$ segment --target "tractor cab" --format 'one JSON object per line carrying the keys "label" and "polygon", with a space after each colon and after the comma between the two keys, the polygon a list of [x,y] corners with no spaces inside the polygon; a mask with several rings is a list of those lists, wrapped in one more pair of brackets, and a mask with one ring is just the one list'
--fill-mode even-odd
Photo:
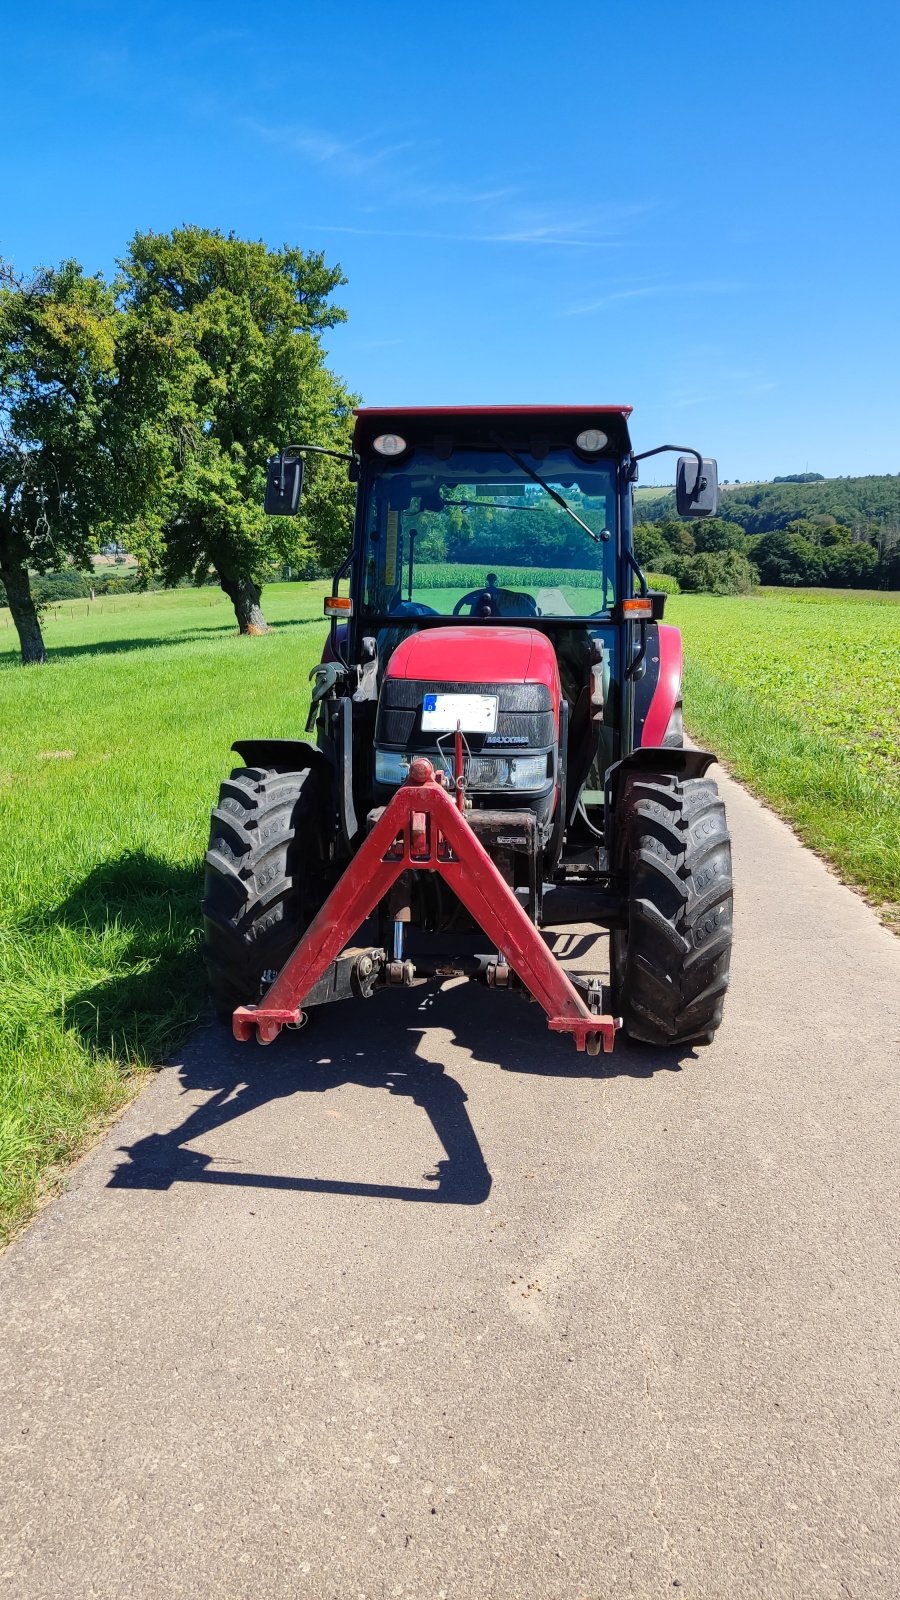
{"label": "tractor cab", "polygon": [[[664,596],[651,593],[632,551],[632,494],[640,460],[631,447],[628,406],[363,409],[357,412],[348,468],[357,488],[352,545],[324,604],[331,631],[314,679],[309,723],[317,741],[241,740],[234,746],[248,765],[228,782],[270,785],[289,824],[283,846],[284,897],[264,895],[258,919],[227,918],[223,878],[234,896],[235,846],[215,817],[207,866],[207,933],[212,987],[241,1037],[268,1029],[341,992],[368,993],[381,981],[424,981],[430,964],[407,956],[407,933],[492,930],[498,948],[483,970],[516,972],[534,995],[541,986],[524,975],[526,947],[539,964],[548,959],[537,929],[564,916],[611,930],[610,991],[633,1037],[668,1042],[711,1036],[721,1012],[730,943],[730,884],[724,816],[706,771],[713,757],[682,747],[680,635],[662,621]],[[682,983],[658,964],[686,959],[684,919],[698,910],[689,897],[672,902],[672,876],[692,861],[684,829],[692,806],[714,820],[697,841],[719,898],[704,896],[716,935]],[[333,934],[340,906],[355,932],[362,906],[375,913],[383,942],[366,954],[372,981],[333,953],[321,971],[323,929]],[[716,511],[716,463],[689,449],[677,463],[676,500],[682,516],[701,516]],[[269,464],[265,510],[276,516],[297,511],[305,458],[322,447],[289,446]],[[616,1030],[608,1016],[591,1031],[603,983],[597,978],[591,1008],[559,993],[544,1005],[579,1041],[610,1046]],[[645,885],[647,849],[681,864]],[[471,885],[487,863],[496,894],[488,905]],[[672,924],[671,949],[651,948],[660,918]],[[495,900],[505,907],[508,951],[497,935]],[[383,892],[370,905],[372,884],[393,861]],[[420,826],[431,843],[417,854],[411,835]],[[461,852],[470,856],[471,874],[457,871]]]}
{"label": "tractor cab", "polygon": [[[648,650],[648,623],[655,645],[665,596],[650,597],[632,556],[631,501],[637,471],[628,430],[629,406],[588,408],[376,409],[358,411],[352,444],[358,478],[356,522],[346,595],[325,604],[334,619],[330,654],[348,666],[374,648],[380,694],[372,769],[357,772],[357,782],[383,802],[385,787],[402,782],[413,754],[438,755],[439,707],[426,716],[430,740],[418,719],[409,730],[398,715],[397,697],[412,705],[420,685],[477,684],[504,699],[499,728],[463,726],[470,761],[468,785],[475,807],[536,789],[537,728],[527,725],[525,703],[550,701],[528,672],[513,692],[521,650],[513,634],[528,629],[535,663],[553,658],[560,691],[553,707],[569,827],[581,845],[603,827],[605,771],[632,748],[636,698],[639,702],[638,743],[658,679],[659,649]],[[399,644],[425,632],[430,636],[403,652],[403,688],[391,660]],[[679,734],[680,696],[674,694],[661,743]],[[513,765],[485,764],[484,752],[517,754]],[[505,724],[515,710],[520,718],[515,735]]]}
{"label": "tractor cab", "polygon": [[[611,761],[617,745],[618,697],[610,692],[619,675],[616,659],[621,460],[628,450],[627,421],[622,411],[574,418],[564,413],[401,413],[359,415],[354,442],[360,457],[362,569],[359,576],[357,631],[374,627],[382,679],[375,740],[374,795],[383,802],[385,785],[403,782],[411,756],[424,753],[445,763],[449,750],[441,721],[462,708],[467,760],[467,785],[474,809],[529,807],[538,813],[539,830],[549,836],[563,785],[581,804],[603,807],[601,745]],[[422,703],[427,692],[442,697],[406,728],[395,702]],[[484,712],[472,700],[450,701],[445,685],[495,698],[497,710]],[[594,768],[594,789],[583,799],[586,775]],[[405,650],[393,666],[394,654],[401,641]]]}

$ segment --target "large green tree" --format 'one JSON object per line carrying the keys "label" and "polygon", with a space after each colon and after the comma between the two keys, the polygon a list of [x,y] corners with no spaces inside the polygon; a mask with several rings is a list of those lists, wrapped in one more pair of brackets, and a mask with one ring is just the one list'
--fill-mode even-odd
{"label": "large green tree", "polygon": [[732,521],[716,516],[698,520],[693,526],[693,536],[697,553],[716,553],[731,550],[742,554],[746,553],[746,539],[744,529]]}
{"label": "large green tree", "polygon": [[20,641],[23,664],[41,663],[47,657],[38,614],[31,592],[29,573],[62,566],[68,559],[86,565],[96,530],[119,492],[108,434],[110,396],[115,383],[116,310],[112,291],[102,278],[85,276],[76,262],[70,260],[55,270],[45,268],[26,281],[4,267],[0,284],[0,575]]}
{"label": "large green tree", "polygon": [[262,583],[275,563],[296,561],[311,550],[331,562],[347,547],[352,497],[344,465],[324,457],[308,457],[302,512],[298,519],[268,519],[262,510],[266,458],[286,443],[311,442],[340,449],[348,446],[352,398],[326,364],[321,335],[346,317],[330,298],[344,280],[338,267],[328,266],[320,253],[287,248],[276,250],[212,230],[187,225],[167,234],[137,234],[121,264],[120,306],[160,351],[170,352],[173,364],[166,378],[173,419],[170,469],[154,515],[142,515],[130,530],[130,542],[146,571],[160,570],[170,581],[187,575],[202,583],[211,568],[232,602],[242,633],[267,631],[260,602]]}

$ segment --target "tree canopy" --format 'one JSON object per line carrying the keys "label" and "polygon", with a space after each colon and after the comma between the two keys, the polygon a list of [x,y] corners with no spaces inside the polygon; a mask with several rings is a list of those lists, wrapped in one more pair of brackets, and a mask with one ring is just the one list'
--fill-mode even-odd
{"label": "tree canopy", "polygon": [[242,632],[265,631],[259,592],[273,562],[296,561],[312,549],[329,562],[347,547],[352,501],[345,470],[329,458],[308,458],[302,513],[297,519],[266,518],[262,509],[266,459],[287,443],[309,441],[346,449],[353,398],[326,364],[320,335],[346,318],[330,297],[345,281],[338,266],[328,266],[322,254],[285,247],[281,251],[212,230],[184,226],[167,234],[136,234],[121,264],[120,305],[133,327],[152,339],[156,355],[148,348],[148,371],[159,354],[172,356],[165,384],[173,427],[166,489],[153,516],[140,519],[130,531],[130,544],[146,571],[161,571],[170,582],[186,575],[202,582],[211,567],[232,601]]}
{"label": "tree canopy", "polygon": [[86,277],[77,263],[68,260],[58,270],[44,269],[26,282],[6,269],[0,292],[0,574],[21,643],[23,663],[32,664],[45,659],[44,641],[30,589],[29,570],[44,571],[71,561],[84,565],[88,560],[94,533],[125,493],[112,447],[111,412],[116,376],[116,312],[113,292],[100,276]]}

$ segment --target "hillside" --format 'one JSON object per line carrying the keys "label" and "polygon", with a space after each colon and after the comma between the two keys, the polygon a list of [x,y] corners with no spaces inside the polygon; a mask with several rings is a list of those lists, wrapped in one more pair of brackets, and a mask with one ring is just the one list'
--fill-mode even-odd
{"label": "hillside", "polygon": [[[722,515],[740,524],[748,534],[759,534],[782,529],[795,520],[830,514],[837,522],[855,529],[869,529],[871,525],[900,524],[900,479],[899,475],[834,478],[810,483],[759,483],[722,487],[720,510]],[[674,493],[638,492],[635,502],[635,521],[651,522],[673,515],[675,510]]]}

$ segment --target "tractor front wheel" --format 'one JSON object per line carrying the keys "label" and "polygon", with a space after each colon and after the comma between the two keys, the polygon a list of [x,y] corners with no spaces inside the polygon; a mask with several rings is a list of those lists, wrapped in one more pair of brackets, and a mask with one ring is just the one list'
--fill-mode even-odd
{"label": "tractor front wheel", "polygon": [[611,933],[612,980],[616,1009],[622,1015],[624,1031],[631,1039],[659,1046],[709,1043],[720,1023],[728,981],[732,935],[732,876],[730,843],[724,807],[713,779],[681,779],[665,775],[634,775],[625,782],[617,823],[619,867],[628,880],[627,926]]}
{"label": "tractor front wheel", "polygon": [[257,1003],[267,982],[281,968],[326,895],[323,783],[315,770],[283,773],[259,768],[236,769],[221,787],[218,802],[212,813],[203,902],[206,965],[211,999],[219,1019],[228,1022],[236,1005]]}

